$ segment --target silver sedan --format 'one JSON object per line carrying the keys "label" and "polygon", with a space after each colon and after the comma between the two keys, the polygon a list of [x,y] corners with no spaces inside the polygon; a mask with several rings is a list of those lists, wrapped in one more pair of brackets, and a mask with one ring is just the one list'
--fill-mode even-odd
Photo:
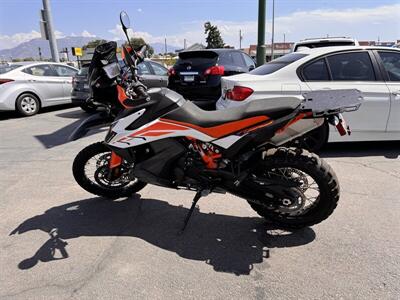
{"label": "silver sedan", "polygon": [[41,108],[60,104],[71,103],[72,78],[79,70],[64,64],[48,62],[32,62],[30,63],[17,63],[0,65],[0,110],[16,110],[21,114],[25,116],[30,116],[36,114]]}

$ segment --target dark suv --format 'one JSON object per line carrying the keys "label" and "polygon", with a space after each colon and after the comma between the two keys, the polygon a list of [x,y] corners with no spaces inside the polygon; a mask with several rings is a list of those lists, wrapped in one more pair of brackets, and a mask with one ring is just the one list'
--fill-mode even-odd
{"label": "dark suv", "polygon": [[176,63],[169,71],[169,88],[176,91],[187,99],[192,101],[197,105],[205,109],[215,109],[215,104],[221,95],[221,76],[227,76],[247,72],[255,68],[255,63],[251,57],[240,50],[230,49],[208,49],[210,50],[186,51],[179,53],[179,57]]}

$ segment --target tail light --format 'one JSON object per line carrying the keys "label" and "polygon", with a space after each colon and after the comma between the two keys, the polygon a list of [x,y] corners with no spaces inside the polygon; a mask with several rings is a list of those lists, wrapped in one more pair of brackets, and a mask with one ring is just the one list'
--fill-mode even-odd
{"label": "tail light", "polygon": [[224,75],[224,66],[213,66],[205,70],[204,75]]}
{"label": "tail light", "polygon": [[175,76],[176,74],[176,70],[172,67],[168,69],[168,76]]}
{"label": "tail light", "polygon": [[251,88],[239,86],[234,86],[234,88],[230,90],[226,91],[225,97],[230,100],[237,101],[242,101],[248,98],[253,92],[253,91]]}
{"label": "tail light", "polygon": [[6,83],[15,81],[12,79],[0,79],[0,85]]}

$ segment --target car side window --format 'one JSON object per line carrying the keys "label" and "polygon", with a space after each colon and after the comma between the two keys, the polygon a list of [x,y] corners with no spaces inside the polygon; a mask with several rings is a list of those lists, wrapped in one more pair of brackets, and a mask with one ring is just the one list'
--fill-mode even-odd
{"label": "car side window", "polygon": [[57,65],[53,65],[54,68],[57,74],[57,76],[64,77],[71,77],[75,76],[77,72],[76,70],[65,66]]}
{"label": "car side window", "polygon": [[243,55],[245,62],[247,67],[252,68],[250,67],[254,68],[255,67],[255,63],[252,58],[251,58],[247,55],[243,53],[242,55]]}
{"label": "car side window", "polygon": [[153,62],[149,62],[151,65],[154,71],[155,75],[162,76],[167,76],[168,70],[162,66],[158,64]]}
{"label": "car side window", "polygon": [[337,81],[375,81],[376,79],[372,63],[368,52],[351,52],[349,53],[345,53],[332,55],[327,57],[332,76],[332,80]]}
{"label": "car side window", "polygon": [[400,81],[400,53],[392,52],[378,51],[380,57],[387,73],[390,81]]}
{"label": "car side window", "polygon": [[304,67],[302,72],[303,76],[306,81],[330,81],[329,74],[326,64],[325,59],[323,58],[309,64]]}
{"label": "car side window", "polygon": [[138,64],[137,67],[138,68],[137,71],[138,75],[151,75],[151,72],[147,65],[148,64],[141,62],[143,63]]}
{"label": "car side window", "polygon": [[239,66],[245,66],[243,59],[243,58],[240,52],[233,52],[232,55],[232,60],[233,58],[234,65]]}
{"label": "car side window", "polygon": [[51,67],[52,66],[44,64],[42,65],[38,65],[29,67],[22,70],[24,72],[31,75],[38,76],[57,76],[57,75]]}
{"label": "car side window", "polygon": [[219,65],[229,65],[245,67],[242,56],[240,52],[232,51],[228,51],[226,52],[222,52],[219,57]]}

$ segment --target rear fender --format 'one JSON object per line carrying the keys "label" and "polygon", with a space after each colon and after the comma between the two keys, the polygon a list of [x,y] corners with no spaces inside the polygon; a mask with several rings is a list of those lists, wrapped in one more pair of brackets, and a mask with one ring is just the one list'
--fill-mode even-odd
{"label": "rear fender", "polygon": [[105,112],[101,112],[93,115],[87,118],[79,124],[79,126],[73,131],[69,137],[68,141],[73,141],[78,139],[86,135],[89,131],[92,128],[99,125],[104,125],[108,124],[112,122],[113,118],[106,113]]}

